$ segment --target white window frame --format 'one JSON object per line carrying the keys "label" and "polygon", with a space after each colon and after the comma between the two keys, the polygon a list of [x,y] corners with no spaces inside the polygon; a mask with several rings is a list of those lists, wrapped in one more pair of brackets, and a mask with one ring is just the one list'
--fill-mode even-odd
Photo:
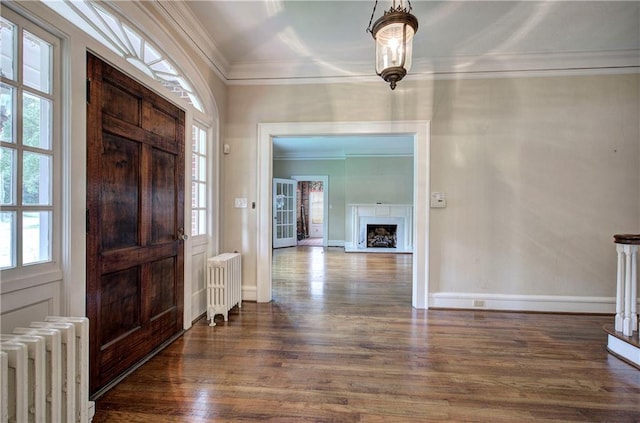
{"label": "white window frame", "polygon": [[[61,40],[53,34],[8,8],[2,8],[2,17],[14,24],[18,28],[14,47],[17,59],[13,80],[1,76],[2,83],[14,87],[15,91],[14,101],[16,114],[15,125],[15,143],[2,143],[3,147],[13,148],[20,152],[29,151],[46,151],[51,158],[51,179],[49,184],[51,199],[50,206],[24,206],[20,202],[22,187],[20,178],[21,158],[22,154],[17,154],[16,162],[18,169],[16,176],[16,204],[11,206],[2,206],[2,211],[16,211],[15,232],[15,267],[1,269],[0,283],[4,285],[17,281],[27,281],[31,285],[60,279],[62,274],[61,258],[62,194],[61,185],[62,117]],[[22,92],[34,93],[51,101],[52,113],[51,130],[51,151],[22,146]],[[23,29],[52,45],[51,63],[51,93],[48,94],[23,85],[22,76],[22,37]],[[51,211],[50,225],[51,247],[51,260],[24,265],[21,260],[22,252],[21,215],[23,211]]]}
{"label": "white window frame", "polygon": [[[191,236],[197,239],[199,237],[205,237],[210,234],[210,218],[209,213],[211,202],[211,173],[210,171],[211,149],[209,140],[210,136],[210,129],[202,123],[194,120],[192,124],[191,151]],[[201,142],[195,142],[196,133],[201,139],[204,138],[204,144],[205,150],[203,153],[198,146]],[[197,163],[199,162],[204,163],[204,172],[198,172],[201,168]],[[198,219],[194,219],[194,215],[199,215]],[[204,202],[202,202],[202,195],[204,194]],[[202,224],[205,230],[200,230]],[[204,180],[199,176],[204,175]]]}

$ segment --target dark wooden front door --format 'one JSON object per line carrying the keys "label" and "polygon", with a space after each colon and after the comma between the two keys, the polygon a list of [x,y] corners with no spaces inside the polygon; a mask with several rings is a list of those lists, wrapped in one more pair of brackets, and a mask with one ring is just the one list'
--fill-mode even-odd
{"label": "dark wooden front door", "polygon": [[95,393],[183,330],[183,276],[184,180],[184,112],[151,91],[89,53],[87,60],[88,85],[87,130],[87,312],[90,322],[91,394]]}

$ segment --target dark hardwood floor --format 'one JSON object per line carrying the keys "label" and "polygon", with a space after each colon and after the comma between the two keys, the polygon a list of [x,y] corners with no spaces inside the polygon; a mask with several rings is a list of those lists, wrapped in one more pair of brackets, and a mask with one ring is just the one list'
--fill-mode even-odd
{"label": "dark hardwood floor", "polygon": [[209,327],[204,318],[180,338],[98,400],[94,422],[211,422],[230,421],[319,422],[427,422],[434,421],[499,422],[583,422],[587,421],[640,422],[640,371],[605,352],[606,335],[602,327],[613,319],[609,316],[540,314],[455,310],[416,310],[411,307],[411,255],[344,253],[341,248],[299,247],[274,251],[273,302],[264,305],[245,301],[241,310],[233,310],[225,324],[219,315],[216,327]]}

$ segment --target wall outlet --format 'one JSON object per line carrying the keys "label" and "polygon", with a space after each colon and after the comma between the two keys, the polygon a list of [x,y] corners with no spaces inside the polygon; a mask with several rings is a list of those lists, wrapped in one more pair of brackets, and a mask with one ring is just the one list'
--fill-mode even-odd
{"label": "wall outlet", "polygon": [[484,307],[485,305],[485,301],[483,300],[474,299],[473,301],[472,299],[472,306],[475,307]]}

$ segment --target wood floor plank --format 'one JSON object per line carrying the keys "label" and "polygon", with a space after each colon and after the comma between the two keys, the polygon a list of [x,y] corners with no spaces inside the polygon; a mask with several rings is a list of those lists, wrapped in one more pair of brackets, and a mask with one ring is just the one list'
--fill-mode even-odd
{"label": "wood floor plank", "polygon": [[273,302],[264,305],[245,301],[241,310],[232,310],[228,323],[216,318],[217,327],[209,327],[205,319],[98,400],[94,422],[222,422],[253,421],[294,422],[427,422],[432,421],[517,422],[640,421],[640,371],[606,352],[606,333],[601,328],[612,321],[612,316],[573,315],[457,310],[416,310],[411,307],[411,254],[345,254],[341,248],[300,247],[274,250]]}

